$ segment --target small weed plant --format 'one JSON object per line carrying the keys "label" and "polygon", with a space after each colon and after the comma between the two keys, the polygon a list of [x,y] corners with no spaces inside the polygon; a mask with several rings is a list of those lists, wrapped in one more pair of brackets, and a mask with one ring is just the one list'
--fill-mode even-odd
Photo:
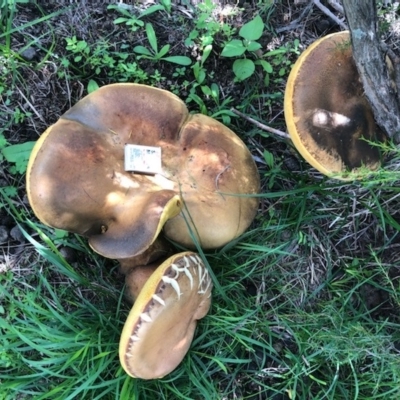
{"label": "small weed plant", "polygon": [[25,173],[29,158],[31,152],[33,147],[36,142],[30,141],[20,144],[9,145],[5,139],[3,135],[0,135],[0,161],[5,160],[11,164],[9,171],[12,174],[21,174]]}
{"label": "small weed plant", "polygon": [[[252,76],[255,72],[256,66],[260,66],[264,74],[264,82],[268,87],[270,78],[274,71],[274,66],[279,67],[278,74],[282,78],[288,71],[286,62],[281,66],[282,59],[282,55],[290,51],[298,53],[297,49],[299,44],[298,40],[294,41],[293,49],[285,47],[276,50],[263,53],[262,46],[258,41],[262,36],[264,29],[264,22],[258,14],[256,17],[242,26],[239,31],[239,35],[242,39],[232,39],[226,43],[220,56],[234,58],[234,57],[249,56],[244,58],[237,58],[233,63],[233,71],[237,80],[242,81]],[[266,59],[275,59],[271,62]],[[253,57],[254,59],[247,57]]]}
{"label": "small weed plant", "polygon": [[110,44],[106,41],[100,42],[91,47],[85,40],[79,40],[74,36],[66,39],[66,49],[70,54],[70,58],[68,55],[63,57],[61,61],[63,68],[59,72],[59,77],[64,77],[70,67],[75,69],[77,73],[84,76],[88,75],[103,76],[106,74],[109,78],[114,78],[120,81],[136,81],[147,82],[149,78],[148,74],[139,66],[138,62],[131,58],[127,46],[123,44],[120,51],[111,50]]}
{"label": "small weed plant", "polygon": [[[201,2],[198,6],[198,13],[194,23],[194,27],[190,32],[185,41],[185,46],[197,46],[202,51],[207,46],[213,45],[217,36],[221,36],[229,41],[236,30],[237,29],[227,23],[222,22],[213,15],[216,8],[216,4],[209,0],[204,1],[206,2]],[[236,13],[232,11],[233,16]]]}
{"label": "small weed plant", "polygon": [[187,66],[191,64],[191,59],[186,56],[166,56],[170,50],[170,45],[168,44],[165,45],[159,50],[156,34],[153,27],[151,23],[146,23],[146,35],[150,45],[150,49],[144,46],[136,46],[132,49],[135,53],[139,54],[138,59],[142,58],[146,58],[154,61],[158,61],[162,60],[183,66]]}
{"label": "small weed plant", "polygon": [[165,0],[158,2],[161,4],[154,4],[142,11],[136,16],[133,7],[128,4],[123,3],[115,4],[117,5],[112,4],[107,7],[110,10],[115,10],[124,16],[118,18],[114,20],[114,24],[124,24],[129,27],[131,31],[135,32],[136,31],[144,26],[144,22],[142,19],[147,16],[149,16],[159,11],[166,11],[168,14],[171,10],[171,2],[169,0]]}

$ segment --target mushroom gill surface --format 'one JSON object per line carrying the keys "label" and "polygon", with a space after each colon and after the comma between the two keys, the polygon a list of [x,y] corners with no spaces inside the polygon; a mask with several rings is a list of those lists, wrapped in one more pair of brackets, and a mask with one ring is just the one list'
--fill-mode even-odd
{"label": "mushroom gill surface", "polygon": [[126,321],[121,336],[119,353],[121,364],[129,376],[145,379],[154,379],[163,377],[175,369],[184,357],[188,350],[192,341],[197,322],[207,314],[211,303],[212,282],[209,273],[199,255],[192,252],[185,252],[174,255],[163,262],[151,275],[140,291]]}
{"label": "mushroom gill surface", "polygon": [[381,158],[379,149],[369,142],[384,142],[384,136],[375,123],[371,107],[365,96],[357,68],[352,56],[352,49],[349,32],[345,31],[328,35],[312,43],[300,56],[294,65],[288,78],[285,92],[284,109],[287,128],[293,142],[300,154],[314,167],[326,175],[341,179],[353,179],[363,167],[373,170],[380,166]]}

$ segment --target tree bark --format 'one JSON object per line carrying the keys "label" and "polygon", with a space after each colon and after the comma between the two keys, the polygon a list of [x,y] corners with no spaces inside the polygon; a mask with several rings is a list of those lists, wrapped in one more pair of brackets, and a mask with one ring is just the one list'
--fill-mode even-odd
{"label": "tree bark", "polygon": [[393,71],[389,70],[385,53],[381,47],[377,31],[377,10],[375,0],[343,0],[343,4],[347,21],[350,28],[353,51],[353,56],[362,80],[366,95],[372,107],[376,122],[387,135],[396,143],[400,143],[400,88],[396,84],[396,75],[398,80],[400,76],[399,66],[396,60],[392,60]]}

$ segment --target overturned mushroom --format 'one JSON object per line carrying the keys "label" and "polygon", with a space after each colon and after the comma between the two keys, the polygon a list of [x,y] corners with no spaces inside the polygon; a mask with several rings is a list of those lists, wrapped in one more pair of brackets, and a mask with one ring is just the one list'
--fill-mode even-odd
{"label": "overturned mushroom", "polygon": [[380,164],[380,153],[377,147],[368,142],[384,141],[384,137],[375,124],[372,110],[363,92],[363,87],[355,64],[352,57],[352,51],[349,32],[346,31],[325,36],[312,44],[304,51],[294,65],[289,76],[285,92],[284,108],[287,127],[294,144],[302,156],[314,167],[324,174],[342,179],[347,179],[356,175],[360,167],[365,167],[371,170],[376,169]]}
{"label": "overturned mushroom", "polygon": [[134,269],[128,279],[128,287],[131,280],[135,288],[131,289],[136,300],[130,312],[122,332],[119,351],[121,364],[126,372],[131,376],[146,379],[160,378],[171,372],[180,363],[190,347],[198,319],[205,317],[211,304],[211,295],[212,283],[208,272],[201,259],[197,254],[190,252],[184,252],[173,256],[164,261],[150,276],[142,288],[138,288],[136,283],[138,279],[134,276],[138,270]]}

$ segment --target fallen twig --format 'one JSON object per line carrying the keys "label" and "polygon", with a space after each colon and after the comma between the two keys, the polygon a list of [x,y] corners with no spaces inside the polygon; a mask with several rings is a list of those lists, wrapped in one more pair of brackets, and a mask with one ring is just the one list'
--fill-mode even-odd
{"label": "fallen twig", "polygon": [[341,20],[334,15],[328,8],[321,4],[320,0],[313,0],[313,2],[319,9],[340,26],[344,29],[347,30],[348,28],[346,24]]}
{"label": "fallen twig", "polygon": [[231,108],[231,111],[246,120],[252,123],[261,129],[286,139],[290,139],[290,137],[287,133],[267,126],[250,117],[249,117],[244,114],[233,108]]}
{"label": "fallen twig", "polygon": [[33,105],[23,93],[18,87],[16,87],[18,91],[21,96],[26,102],[29,107],[42,122],[46,124],[46,122],[42,115],[39,113]]}
{"label": "fallen twig", "polygon": [[312,7],[313,3],[311,1],[304,9],[298,18],[293,21],[288,25],[287,26],[279,27],[276,30],[276,32],[279,33],[297,28],[299,24],[306,15],[308,14]]}
{"label": "fallen twig", "polygon": [[338,0],[327,0],[329,5],[333,8],[338,12],[344,15],[344,10],[342,6],[342,5],[339,4]]}

